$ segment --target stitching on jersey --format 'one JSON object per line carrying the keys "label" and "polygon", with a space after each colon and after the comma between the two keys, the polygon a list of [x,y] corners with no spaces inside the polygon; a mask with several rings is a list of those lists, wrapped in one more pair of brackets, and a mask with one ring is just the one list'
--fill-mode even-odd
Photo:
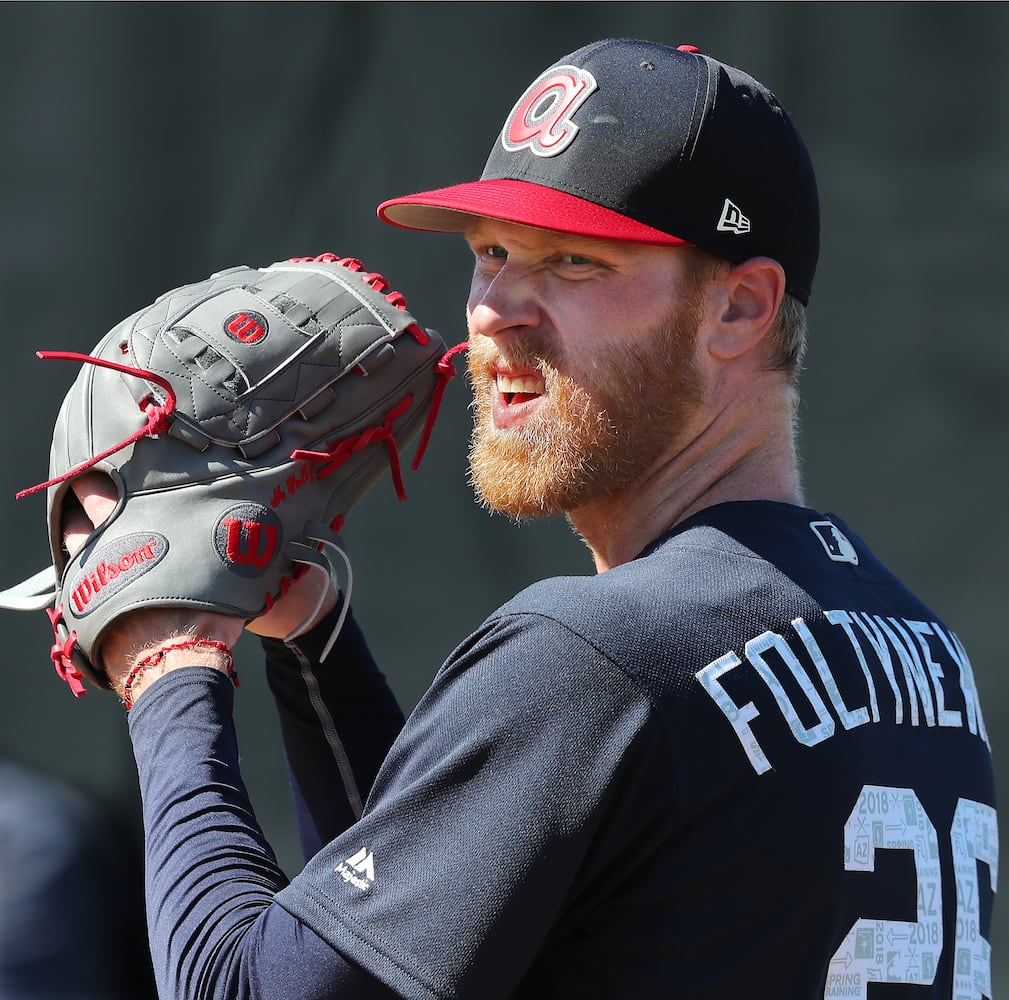
{"label": "stitching on jersey", "polygon": [[310,661],[296,644],[289,642],[288,647],[297,658],[299,663],[301,676],[306,686],[310,702],[321,725],[324,737],[340,773],[345,791],[356,820],[361,818],[363,811],[363,804],[358,786],[345,748],[340,737],[336,726],[323,698]]}

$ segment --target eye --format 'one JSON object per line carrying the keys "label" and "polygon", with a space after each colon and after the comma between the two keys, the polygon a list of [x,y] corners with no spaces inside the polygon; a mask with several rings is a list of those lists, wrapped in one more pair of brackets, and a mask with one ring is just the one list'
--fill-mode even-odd
{"label": "eye", "polygon": [[566,254],[561,258],[564,263],[574,266],[587,266],[596,264],[597,262],[591,258],[576,254]]}
{"label": "eye", "polygon": [[497,270],[509,259],[508,251],[502,246],[495,244],[474,244],[470,244],[478,268]]}

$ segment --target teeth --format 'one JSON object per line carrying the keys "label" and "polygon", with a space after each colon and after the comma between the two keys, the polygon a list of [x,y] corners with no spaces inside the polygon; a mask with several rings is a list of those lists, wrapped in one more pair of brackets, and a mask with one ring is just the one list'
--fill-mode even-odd
{"label": "teeth", "polygon": [[541,394],[545,393],[545,381],[541,376],[531,375],[526,375],[518,377],[511,377],[498,373],[496,380],[498,390],[503,393],[518,393]]}

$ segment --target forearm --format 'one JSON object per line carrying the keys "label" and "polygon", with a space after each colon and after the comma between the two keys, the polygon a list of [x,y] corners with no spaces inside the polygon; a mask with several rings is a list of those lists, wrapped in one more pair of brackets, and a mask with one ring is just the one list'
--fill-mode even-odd
{"label": "forearm", "polygon": [[403,725],[403,715],[388,684],[374,662],[364,638],[351,614],[348,618],[335,645],[324,663],[318,661],[337,615],[338,608],[310,632],[287,644],[275,639],[263,639],[269,685],[276,699],[303,849],[307,859],[360,817],[363,805],[382,761]]}
{"label": "forearm", "polygon": [[237,743],[232,717],[233,689],[221,671],[191,666],[161,678],[130,713],[129,721],[142,791],[146,848],[146,890],[151,951],[160,997],[234,1000],[270,996],[271,1000],[387,996],[387,991],[350,964],[309,929],[272,901],[274,895],[287,881],[257,823],[239,772]]}
{"label": "forearm", "polygon": [[130,712],[129,720],[142,791],[146,848],[146,889],[150,940],[159,990],[163,996],[203,995],[190,988],[197,982],[215,982],[223,978],[243,929],[263,913],[286,880],[256,822],[238,768],[237,743],[231,717],[232,688],[220,671],[190,666],[161,678]]}

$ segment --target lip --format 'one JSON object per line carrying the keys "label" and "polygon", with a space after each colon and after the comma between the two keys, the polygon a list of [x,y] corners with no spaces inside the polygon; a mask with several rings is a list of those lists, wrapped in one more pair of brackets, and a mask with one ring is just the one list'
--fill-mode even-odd
{"label": "lip", "polygon": [[495,364],[492,368],[493,415],[495,427],[505,429],[516,426],[528,418],[542,402],[546,391],[544,376],[536,369],[517,369]]}

